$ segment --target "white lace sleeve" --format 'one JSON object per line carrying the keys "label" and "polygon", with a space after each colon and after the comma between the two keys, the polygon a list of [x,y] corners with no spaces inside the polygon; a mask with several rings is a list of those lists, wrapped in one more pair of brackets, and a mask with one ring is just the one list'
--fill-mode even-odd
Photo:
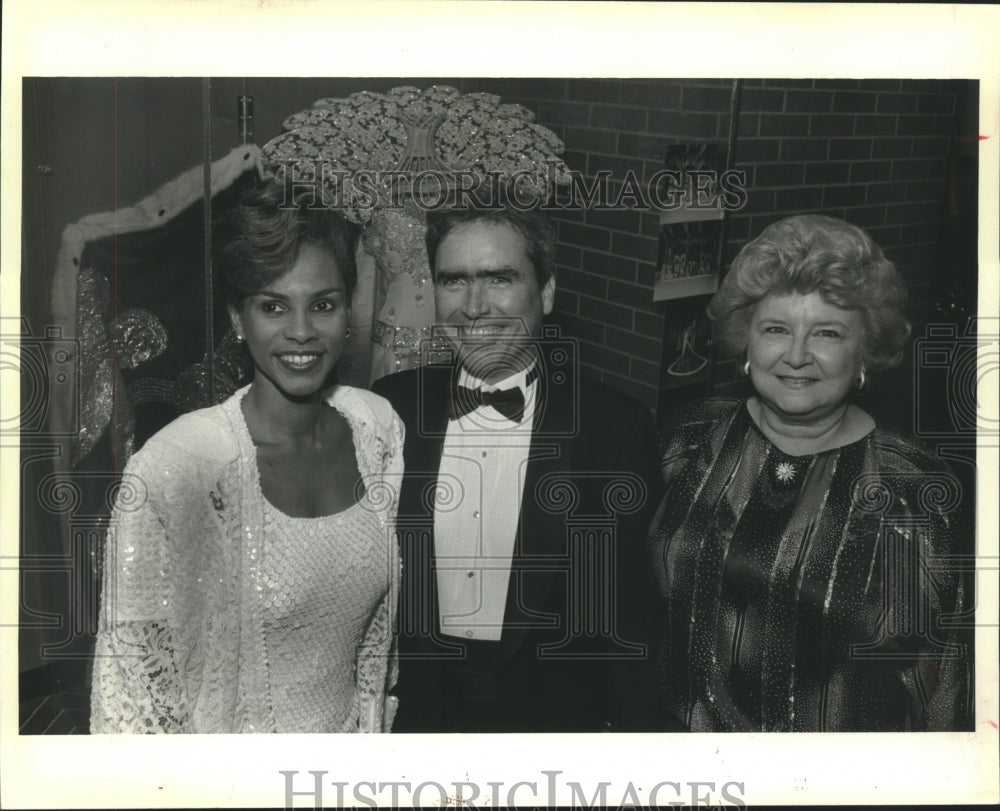
{"label": "white lace sleeve", "polygon": [[398,659],[396,623],[401,575],[401,567],[395,532],[395,523],[399,492],[403,471],[403,448],[404,428],[397,415],[388,408],[388,425],[378,419],[376,430],[382,434],[380,460],[382,484],[388,496],[384,529],[386,533],[385,543],[388,553],[386,557],[389,575],[387,593],[379,605],[359,647],[357,667],[357,684],[361,705],[359,732],[390,732],[398,700],[390,691],[395,685],[398,677]]}
{"label": "white lace sleeve", "polygon": [[104,635],[104,644],[99,643],[97,663],[95,667],[91,714],[91,733],[160,733],[188,731],[189,718],[181,681],[177,678],[176,655],[170,630],[154,621],[118,623]]}
{"label": "white lace sleeve", "polygon": [[177,636],[172,626],[170,607],[172,602],[162,571],[168,564],[166,532],[145,486],[148,479],[137,473],[140,466],[130,466],[126,471],[112,517],[105,552],[104,578],[92,684],[91,733],[152,733],[189,731],[188,703],[178,665],[182,658],[176,648]]}
{"label": "white lace sleeve", "polygon": [[359,648],[357,667],[357,686],[360,703],[359,732],[390,732],[397,701],[388,691],[395,685],[398,672],[397,646],[394,625],[397,606],[399,577],[397,567],[388,591],[375,613]]}

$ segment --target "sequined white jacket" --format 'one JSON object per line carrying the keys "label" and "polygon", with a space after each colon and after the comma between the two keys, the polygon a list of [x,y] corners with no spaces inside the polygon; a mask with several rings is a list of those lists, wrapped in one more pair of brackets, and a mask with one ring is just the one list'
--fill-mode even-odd
{"label": "sequined white jacket", "polygon": [[[140,732],[267,732],[276,729],[268,698],[258,547],[263,519],[254,458],[238,453],[235,419],[239,419],[239,392],[224,403],[183,416],[152,437],[127,465],[112,517],[106,549],[99,629],[93,675],[91,733]],[[387,401],[365,390],[340,385],[325,395],[351,421],[362,475],[369,493],[378,493],[393,560],[399,561],[393,533],[398,485],[402,472],[402,425]],[[399,565],[391,566],[388,589],[357,648],[356,670],[359,732],[389,731],[396,701],[388,695],[397,673],[394,624],[398,599]]]}

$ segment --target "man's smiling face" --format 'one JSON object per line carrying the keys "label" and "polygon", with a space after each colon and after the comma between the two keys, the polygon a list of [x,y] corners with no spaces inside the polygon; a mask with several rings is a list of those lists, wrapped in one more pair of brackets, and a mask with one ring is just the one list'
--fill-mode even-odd
{"label": "man's smiling face", "polygon": [[437,319],[445,328],[456,347],[459,361],[470,373],[487,382],[496,382],[526,367],[536,355],[532,340],[540,336],[543,317],[551,312],[556,282],[551,278],[540,287],[522,235],[506,223],[479,222],[473,221],[456,228],[443,238],[437,249],[434,278]]}

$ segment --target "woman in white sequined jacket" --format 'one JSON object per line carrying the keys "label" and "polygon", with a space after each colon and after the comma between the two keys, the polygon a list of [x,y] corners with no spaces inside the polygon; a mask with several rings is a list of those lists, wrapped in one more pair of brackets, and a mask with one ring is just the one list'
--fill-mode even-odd
{"label": "woman in white sequined jacket", "polygon": [[396,700],[387,695],[396,678],[394,623],[398,592],[399,560],[394,531],[398,484],[402,471],[402,425],[386,401],[367,391],[344,386],[325,387],[345,342],[355,275],[352,227],[330,211],[283,205],[283,189],[265,187],[250,194],[229,218],[232,231],[219,258],[226,279],[230,314],[238,339],[245,340],[254,369],[253,381],[221,404],[183,416],[152,437],[127,465],[110,526],[93,678],[91,732],[388,732]]}

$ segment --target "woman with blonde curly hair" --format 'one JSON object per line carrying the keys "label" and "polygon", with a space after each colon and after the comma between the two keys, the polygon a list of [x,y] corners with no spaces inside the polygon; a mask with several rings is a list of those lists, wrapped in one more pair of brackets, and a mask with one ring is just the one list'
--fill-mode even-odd
{"label": "woman with blonde curly hair", "polygon": [[959,484],[943,463],[912,440],[882,428],[851,399],[870,374],[900,364],[910,328],[903,311],[907,293],[901,276],[863,229],[827,216],[801,215],[778,221],[742,249],[709,306],[718,347],[737,358],[755,393],[747,399],[717,398],[686,405],[673,414],[661,434],[662,465],[668,488],[650,534],[650,550],[665,608],[660,694],[669,727],[703,731],[838,731],[955,730],[967,724],[969,654],[954,626],[965,604],[961,577],[945,559],[957,551]]}

